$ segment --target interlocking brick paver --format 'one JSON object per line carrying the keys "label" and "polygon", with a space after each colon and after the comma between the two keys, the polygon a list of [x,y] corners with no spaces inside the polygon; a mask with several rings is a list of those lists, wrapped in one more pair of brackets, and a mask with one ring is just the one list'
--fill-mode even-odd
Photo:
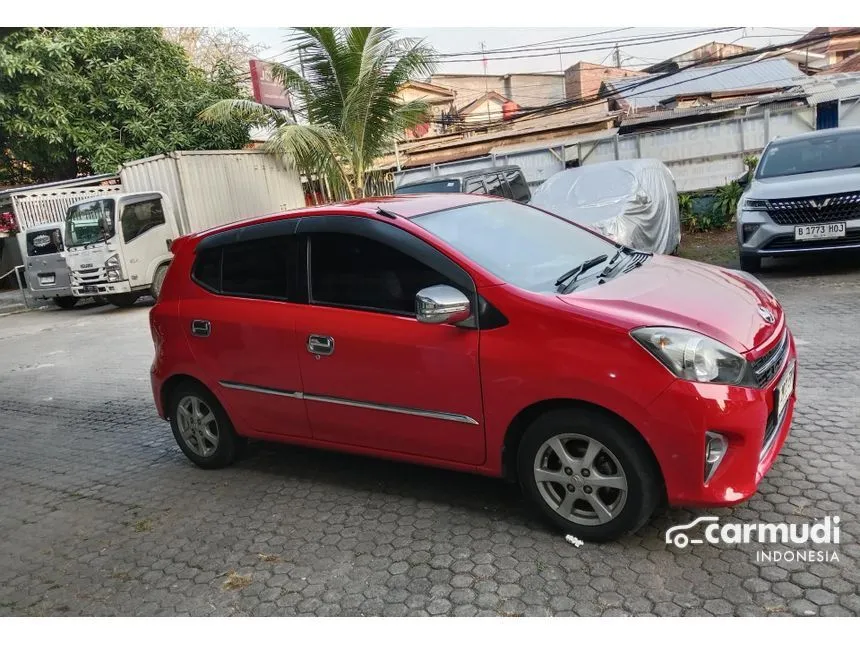
{"label": "interlocking brick paver", "polygon": [[666,529],[701,514],[693,509],[662,510],[639,534],[612,544],[572,546],[528,509],[514,486],[485,478],[296,447],[253,443],[234,468],[207,472],[190,465],[175,444],[167,424],[156,417],[147,374],[153,353],[145,302],[125,311],[104,307],[41,311],[0,317],[0,489],[0,615],[558,615],[857,615],[860,611],[860,545],[860,366],[860,271],[857,267],[816,269],[813,262],[766,272],[760,276],[784,303],[800,354],[797,415],[781,456],[750,502],[714,512],[724,521],[810,521],[832,513],[842,518],[838,563],[756,562],[754,546],[700,544],[680,550],[663,542]]}

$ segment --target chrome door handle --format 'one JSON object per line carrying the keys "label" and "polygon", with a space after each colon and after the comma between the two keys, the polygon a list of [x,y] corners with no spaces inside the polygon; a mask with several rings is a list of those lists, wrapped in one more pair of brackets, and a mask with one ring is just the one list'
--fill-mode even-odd
{"label": "chrome door handle", "polygon": [[191,324],[191,331],[192,335],[200,337],[209,337],[211,330],[211,322],[204,320],[193,320]]}
{"label": "chrome door handle", "polygon": [[310,353],[318,355],[331,355],[334,350],[334,339],[329,336],[316,335],[312,334],[308,336],[307,344],[307,348]]}

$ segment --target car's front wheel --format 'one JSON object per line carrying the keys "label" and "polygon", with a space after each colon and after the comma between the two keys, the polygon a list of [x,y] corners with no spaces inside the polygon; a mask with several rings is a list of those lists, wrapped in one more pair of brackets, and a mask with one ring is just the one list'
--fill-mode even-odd
{"label": "car's front wheel", "polygon": [[125,308],[133,306],[140,297],[140,293],[122,293],[118,294],[106,295],[105,298],[110,304],[120,308]]}
{"label": "car's front wheel", "polygon": [[203,469],[215,469],[230,465],[235,459],[242,440],[236,433],[229,418],[216,398],[205,388],[194,382],[181,383],[171,395],[168,413],[175,440],[185,455],[194,463]]}
{"label": "car's front wheel", "polygon": [[637,530],[650,518],[660,498],[661,485],[659,475],[644,440],[623,422],[609,414],[591,408],[573,408],[548,411],[533,422],[521,440],[518,452],[518,476],[525,493],[550,521],[566,532],[584,540],[598,542],[612,540]]}

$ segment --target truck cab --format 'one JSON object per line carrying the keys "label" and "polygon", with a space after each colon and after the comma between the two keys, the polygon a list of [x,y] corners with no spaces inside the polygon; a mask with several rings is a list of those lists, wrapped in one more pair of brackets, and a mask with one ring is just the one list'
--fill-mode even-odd
{"label": "truck cab", "polygon": [[170,243],[179,235],[169,200],[164,193],[153,191],[107,195],[74,204],[67,209],[65,220],[66,258],[71,274],[71,289],[75,297],[100,296],[116,306],[131,306],[140,296],[149,294],[156,298],[171,258]]}
{"label": "truck cab", "polygon": [[32,297],[36,300],[53,300],[60,308],[73,308],[78,299],[72,294],[69,269],[64,258],[63,223],[49,223],[31,227],[20,234],[26,284]]}

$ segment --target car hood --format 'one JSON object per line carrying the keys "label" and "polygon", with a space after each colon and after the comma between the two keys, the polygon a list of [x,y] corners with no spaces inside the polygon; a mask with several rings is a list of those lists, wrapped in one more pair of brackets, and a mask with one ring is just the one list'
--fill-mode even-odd
{"label": "car hood", "polygon": [[750,199],[780,199],[813,196],[855,191],[860,189],[860,168],[847,168],[827,171],[754,180],[744,196]]}
{"label": "car hood", "polygon": [[[739,352],[745,352],[766,343],[783,324],[783,312],[777,301],[766,291],[736,272],[692,261],[666,256],[654,255],[642,265],[603,284],[557,297],[562,301],[586,314],[602,316],[614,322],[625,321],[629,330],[643,326],[669,326],[690,329],[718,340]],[[773,313],[773,322],[766,321],[759,307]]]}

